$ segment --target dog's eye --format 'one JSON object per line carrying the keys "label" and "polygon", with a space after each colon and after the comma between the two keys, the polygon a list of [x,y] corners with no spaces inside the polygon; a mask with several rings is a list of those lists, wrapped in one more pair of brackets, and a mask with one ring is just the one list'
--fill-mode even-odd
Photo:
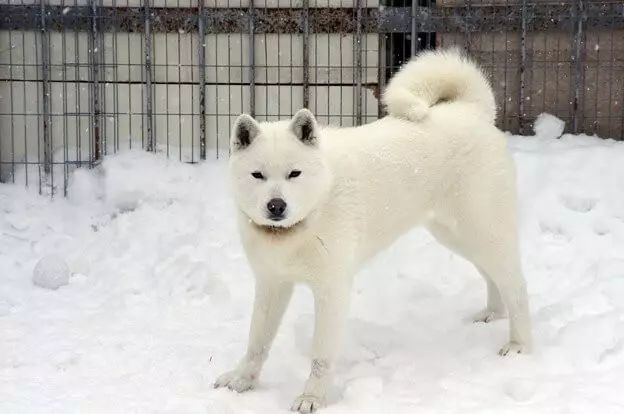
{"label": "dog's eye", "polygon": [[288,178],[295,178],[301,175],[301,171],[297,170],[292,170],[289,174]]}
{"label": "dog's eye", "polygon": [[256,172],[252,172],[251,174],[254,178],[259,179],[264,179],[264,177],[262,173],[258,171],[254,171]]}

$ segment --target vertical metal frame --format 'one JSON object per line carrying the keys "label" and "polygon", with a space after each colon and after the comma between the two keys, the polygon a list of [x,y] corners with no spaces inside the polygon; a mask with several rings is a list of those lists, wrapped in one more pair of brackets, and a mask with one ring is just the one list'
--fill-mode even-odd
{"label": "vertical metal frame", "polygon": [[574,4],[572,8],[572,12],[574,21],[574,26],[572,36],[573,53],[571,57],[574,69],[574,78],[572,108],[572,123],[574,133],[578,133],[580,129],[580,125],[582,121],[583,114],[581,110],[582,93],[584,78],[583,48],[585,44],[584,13],[584,0],[574,0]]}
{"label": "vertical metal frame", "polygon": [[355,125],[362,125],[362,48],[362,0],[355,0],[356,14],[356,18],[355,25],[356,23],[355,44],[354,50],[355,56],[354,62],[355,88]]}
{"label": "vertical metal frame", "polygon": [[198,30],[199,38],[198,45],[199,95],[199,125],[200,129],[199,133],[200,155],[200,160],[206,160],[206,81],[205,52],[206,46],[205,25],[204,4],[204,0],[198,0]]}
{"label": "vertical metal frame", "polygon": [[[47,13],[46,6],[46,0],[40,0],[40,19],[41,53],[42,109],[42,125],[43,169],[46,176],[53,174],[53,151],[51,137],[52,121],[50,113],[51,108],[50,87],[49,76],[50,78],[50,66],[49,35],[47,29],[46,17]],[[42,191],[42,178],[40,172],[39,183],[39,190]],[[26,100],[26,95],[23,99]],[[53,180],[53,176],[50,178]]]}
{"label": "vertical metal frame", "polygon": [[147,150],[152,152],[156,151],[156,145],[153,134],[153,99],[152,76],[152,46],[151,15],[150,4],[151,0],[144,0],[144,48],[145,66],[144,70],[145,74],[145,104],[144,115],[146,120],[145,123],[145,129],[147,137],[147,141],[145,147]]}

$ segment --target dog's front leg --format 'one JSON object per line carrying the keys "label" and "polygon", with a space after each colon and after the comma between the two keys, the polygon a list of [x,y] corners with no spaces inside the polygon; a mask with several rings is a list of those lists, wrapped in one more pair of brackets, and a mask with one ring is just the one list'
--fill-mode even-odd
{"label": "dog's front leg", "polygon": [[332,382],[336,359],[340,349],[343,337],[345,324],[347,318],[350,298],[351,282],[338,285],[334,279],[326,286],[314,286],[313,290],[315,301],[315,327],[313,341],[311,369],[310,375],[305,385],[303,394],[296,398],[291,408],[292,411],[297,411],[301,413],[311,413],[324,403],[325,396]]}
{"label": "dog's front leg", "polygon": [[293,283],[269,281],[258,278],[255,287],[255,298],[247,351],[245,355],[235,369],[220,376],[214,384],[215,388],[226,386],[230,389],[241,392],[251,389],[256,385],[260,372],[265,361],[285,310],[292,295]]}

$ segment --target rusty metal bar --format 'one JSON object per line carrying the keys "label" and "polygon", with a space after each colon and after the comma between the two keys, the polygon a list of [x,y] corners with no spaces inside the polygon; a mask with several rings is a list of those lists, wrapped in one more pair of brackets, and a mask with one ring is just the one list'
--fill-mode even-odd
{"label": "rusty metal bar", "polygon": [[[9,88],[10,116],[10,135],[11,139],[10,154],[10,181],[14,183],[15,181],[15,170],[16,166],[15,153],[15,114],[14,116],[15,108],[14,89],[12,84],[10,84],[8,90]],[[12,78],[14,65],[13,56],[13,51],[14,47],[12,43],[13,39],[13,33],[10,31],[8,32],[9,44],[8,52],[9,56],[9,77]],[[0,182],[5,182],[3,175],[2,165],[0,165]],[[0,144],[0,163],[3,162],[2,146]],[[25,176],[26,180],[26,186],[28,186],[28,176],[26,172]],[[25,149],[25,157],[27,157],[27,153]]]}
{"label": "rusty metal bar", "polygon": [[204,0],[198,0],[198,27],[199,35],[198,48],[199,54],[198,58],[199,72],[199,113],[200,117],[199,122],[200,131],[199,132],[200,156],[200,160],[206,160],[206,82],[205,73],[206,69],[205,64],[205,51],[206,45],[204,12]]}
{"label": "rusty metal bar", "polygon": [[418,34],[417,20],[416,15],[419,4],[419,0],[412,0],[411,15],[411,31],[410,52],[410,56],[414,56],[416,53],[418,44],[417,40]]}
{"label": "rusty metal bar", "polygon": [[355,99],[355,121],[356,125],[361,125],[362,121],[362,0],[356,0],[356,17],[355,46],[354,50],[355,56],[354,62],[355,64],[354,70],[355,80]]}
{"label": "rusty metal bar", "polygon": [[[43,127],[43,137],[44,173],[47,175],[52,173],[52,153],[51,130],[52,126],[50,112],[50,89],[49,80],[50,72],[49,39],[46,21],[46,0],[41,0],[39,5],[40,9],[40,19],[39,19],[41,39],[42,80],[42,93]],[[41,174],[40,176],[40,193],[41,191]]]}
{"label": "rusty metal bar", "polygon": [[257,12],[254,4],[254,0],[249,0],[248,16],[249,44],[249,58],[250,72],[249,77],[250,99],[250,107],[249,112],[251,116],[255,116],[256,90],[256,78],[255,55],[255,16]]}
{"label": "rusty metal bar", "polygon": [[[68,185],[70,170],[70,165],[68,164],[69,158],[68,120],[69,116],[63,116],[62,123],[63,158],[63,195],[68,196]],[[62,74],[62,100],[63,114],[67,114],[69,111],[67,93],[68,88],[67,77],[67,67],[63,65]],[[67,62],[67,48],[66,33],[62,33],[62,37],[61,42],[62,46],[61,55],[62,62]],[[64,0],[60,3],[64,6]]]}
{"label": "rusty metal bar", "polygon": [[309,78],[310,74],[309,67],[309,19],[310,17],[309,0],[303,0],[303,8],[304,12],[303,17],[303,52],[303,58],[302,62],[303,66],[303,108],[309,108],[310,93],[309,86]]}
{"label": "rusty metal bar", "polygon": [[377,108],[377,115],[379,119],[385,115],[385,110],[383,106],[381,97],[385,89],[385,85],[386,79],[385,75],[386,73],[386,34],[378,34],[378,54],[377,82],[378,80],[377,88],[374,94],[376,98],[378,103]]}
{"label": "rusty metal bar", "polygon": [[107,139],[107,124],[105,119],[103,113],[107,111],[106,106],[106,78],[105,67],[107,67],[104,51],[105,47],[104,38],[104,34],[100,29],[100,23],[99,12],[102,8],[102,4],[103,0],[95,0],[97,13],[95,14],[96,24],[96,42],[97,50],[94,51],[97,55],[97,66],[98,74],[97,78],[98,105],[96,106],[98,119],[98,132],[97,141],[98,145],[96,154],[98,162],[107,154],[107,148],[108,144]]}
{"label": "rusty metal bar", "polygon": [[100,100],[100,61],[99,57],[101,48],[98,30],[98,0],[89,0],[89,6],[91,9],[91,27],[89,33],[89,53],[90,59],[89,63],[90,75],[89,89],[90,97],[90,123],[89,134],[90,138],[89,149],[89,162],[92,165],[102,158],[101,137],[101,124],[100,119],[101,115]]}
{"label": "rusty metal bar", "polygon": [[525,79],[527,52],[526,54],[527,22],[527,0],[522,0],[521,10],[522,14],[522,22],[520,36],[520,55],[519,80],[518,109],[519,107],[518,120],[519,130],[522,135],[524,132],[524,122],[526,114],[525,103]]}
{"label": "rusty metal bar", "polygon": [[145,110],[146,122],[147,142],[146,149],[152,152],[156,150],[152,127],[153,111],[152,70],[152,34],[151,27],[152,17],[150,9],[150,0],[144,0],[144,31],[145,43],[144,47],[145,59]]}
{"label": "rusty metal bar", "polygon": [[582,88],[584,80],[583,55],[583,48],[585,43],[584,39],[585,35],[584,26],[584,0],[576,0],[572,8],[572,13],[575,23],[573,34],[573,50],[572,61],[574,65],[574,92],[572,108],[573,112],[572,117],[572,125],[574,133],[579,133],[580,118],[584,117],[581,110]]}
{"label": "rusty metal bar", "polygon": [[[471,45],[472,37],[470,31],[470,20],[464,19],[460,28],[459,28],[463,35],[464,41],[464,49],[470,53],[472,44]],[[473,10],[472,5],[472,0],[464,0],[464,11],[466,16],[470,16]]]}

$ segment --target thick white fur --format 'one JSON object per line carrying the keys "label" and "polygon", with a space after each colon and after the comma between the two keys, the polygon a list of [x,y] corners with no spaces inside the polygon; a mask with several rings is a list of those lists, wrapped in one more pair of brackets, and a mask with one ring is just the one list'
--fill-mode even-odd
{"label": "thick white fur", "polygon": [[[531,341],[528,301],[518,251],[516,220],[516,194],[514,168],[503,134],[492,125],[493,109],[492,92],[477,68],[454,52],[426,53],[406,66],[389,85],[395,92],[406,91],[399,101],[393,102],[394,93],[384,95],[391,115],[358,128],[319,128],[308,110],[301,110],[292,121],[258,123],[245,115],[237,121],[232,139],[231,174],[234,196],[239,207],[241,236],[250,263],[256,275],[256,293],[247,353],[236,368],[218,378],[215,384],[243,392],[255,385],[295,283],[306,283],[314,293],[316,313],[311,372],[302,394],[292,405],[293,410],[305,413],[313,411],[323,402],[339,350],[348,310],[352,277],[364,262],[415,226],[424,225],[444,245],[473,263],[486,281],[488,295],[486,308],[475,316],[475,320],[486,322],[509,314],[510,338],[499,354],[529,352]],[[266,203],[274,197],[282,197],[288,204],[285,221],[273,222],[266,218]],[[427,115],[416,122],[405,117],[419,101],[427,102]],[[302,143],[297,126],[308,119],[314,127],[312,139]],[[252,131],[249,145],[239,143],[238,131],[241,124]],[[253,171],[261,171],[266,179],[259,180],[250,176]],[[298,178],[286,178],[293,169],[302,171]],[[455,96],[434,91],[456,91]],[[435,62],[442,66],[434,69],[442,76],[433,75]],[[414,101],[402,98],[413,95]],[[434,99],[444,94],[445,100]]]}
{"label": "thick white fur", "polygon": [[485,122],[494,123],[496,112],[495,100],[489,83],[483,72],[466,56],[460,53],[458,49],[449,49],[440,51],[424,51],[405,65],[400,70],[390,81],[383,95],[382,99],[389,113],[397,117],[414,121],[419,121],[426,117],[432,106],[445,101],[461,102],[472,105],[476,113],[480,115]]}

